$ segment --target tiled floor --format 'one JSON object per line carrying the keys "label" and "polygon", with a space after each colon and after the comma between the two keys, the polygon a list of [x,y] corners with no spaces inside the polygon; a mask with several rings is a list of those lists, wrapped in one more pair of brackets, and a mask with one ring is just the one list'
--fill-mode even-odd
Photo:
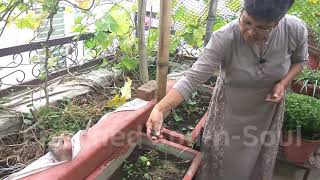
{"label": "tiled floor", "polygon": [[[302,180],[305,171],[294,167],[292,167],[282,163],[277,163],[275,167],[273,179],[271,180]],[[320,180],[320,169],[312,169],[309,175],[309,176],[308,180]]]}

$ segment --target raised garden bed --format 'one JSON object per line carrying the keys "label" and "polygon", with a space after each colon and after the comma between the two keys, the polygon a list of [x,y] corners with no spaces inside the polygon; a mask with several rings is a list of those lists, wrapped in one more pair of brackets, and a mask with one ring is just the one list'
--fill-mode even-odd
{"label": "raised garden bed", "polygon": [[139,147],[138,145],[127,160],[125,160],[121,167],[115,172],[110,180],[129,179],[164,179],[168,180],[182,179],[185,173],[190,165],[190,160],[182,160],[172,155],[169,155],[162,152],[159,152],[154,149],[147,147]]}
{"label": "raised garden bed", "polygon": [[182,145],[188,146],[192,146],[202,129],[206,120],[206,112],[211,98],[211,94],[201,91],[197,91],[193,93],[189,100],[188,100],[178,107],[172,111],[169,115],[164,121],[163,130],[163,134],[165,138]]}
{"label": "raised garden bed", "polygon": [[178,132],[179,133],[186,134],[190,134],[201,118],[206,112],[209,104],[210,98],[210,96],[205,94],[200,91],[195,91],[197,92],[193,93],[192,97],[181,105],[172,111],[164,121],[164,127]]}
{"label": "raised garden bed", "polygon": [[51,138],[62,133],[75,133],[79,130],[84,129],[95,124],[106,111],[110,111],[111,109],[106,107],[107,100],[112,98],[113,93],[97,93],[92,92],[69,99],[65,99],[59,102],[58,106],[54,107],[38,109],[36,114],[39,123],[30,130],[26,130],[38,121],[31,115],[24,115],[24,129],[19,133],[0,137],[0,167],[4,169],[0,173],[0,179],[20,170],[39,158],[49,151],[48,144]]}
{"label": "raised garden bed", "polygon": [[131,146],[126,154],[121,157],[127,157],[120,166],[119,161],[115,160],[113,162],[109,163],[105,170],[107,172],[113,171],[107,168],[117,169],[113,167],[118,166],[119,168],[108,177],[108,175],[103,177],[109,179],[113,180],[132,179],[157,179],[174,180],[178,179],[191,180],[194,176],[200,164],[201,156],[199,152],[184,146],[162,139],[157,141],[153,141],[146,136],[145,134],[141,134],[139,141]]}

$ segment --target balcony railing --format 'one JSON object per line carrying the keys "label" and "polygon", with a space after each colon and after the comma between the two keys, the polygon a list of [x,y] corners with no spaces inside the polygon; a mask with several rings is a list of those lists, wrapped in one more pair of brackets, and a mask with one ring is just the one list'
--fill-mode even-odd
{"label": "balcony railing", "polygon": [[[44,52],[44,40],[39,42],[36,42],[0,49],[0,98],[14,92],[29,87],[36,86],[44,82],[43,73],[45,72],[44,65],[45,61]],[[48,80],[50,80],[68,73],[78,71],[98,64],[101,62],[101,58],[93,57],[89,58],[85,55],[88,54],[88,49],[85,49],[85,45],[84,41],[93,37],[93,32],[78,36],[69,36],[61,38],[49,40],[48,42],[48,46],[50,50],[51,58],[56,58],[54,62],[49,62],[48,65],[50,67],[49,72]]]}

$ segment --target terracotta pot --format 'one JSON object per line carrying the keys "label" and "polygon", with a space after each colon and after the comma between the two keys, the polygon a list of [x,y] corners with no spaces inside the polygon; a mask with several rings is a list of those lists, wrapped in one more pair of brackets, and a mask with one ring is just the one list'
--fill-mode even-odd
{"label": "terracotta pot", "polygon": [[310,141],[312,140],[306,140],[295,135],[291,133],[290,133],[283,136],[283,141],[284,143],[282,145],[284,153],[286,160],[287,160],[294,163],[302,164],[308,162],[309,158],[310,155],[315,151],[317,146],[320,144],[320,140]]}
{"label": "terracotta pot", "polygon": [[[303,84],[303,82],[301,81],[293,81],[290,86],[291,86],[291,88],[295,93],[311,96],[313,97],[314,87],[313,85],[309,84],[307,84],[307,88],[304,87],[302,90]],[[315,94],[314,98],[315,97],[319,98],[320,96],[320,86],[317,86],[316,89]]]}
{"label": "terracotta pot", "polygon": [[319,70],[320,68],[320,50],[314,47],[309,45],[309,58],[307,64],[307,66],[311,69],[315,70]]}

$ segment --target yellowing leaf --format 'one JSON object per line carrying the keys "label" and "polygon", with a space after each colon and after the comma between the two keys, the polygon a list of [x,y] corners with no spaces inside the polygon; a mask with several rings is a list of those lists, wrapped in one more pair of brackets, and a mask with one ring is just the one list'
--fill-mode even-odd
{"label": "yellowing leaf", "polygon": [[91,4],[92,3],[91,0],[76,0],[76,1],[81,8],[89,8],[89,7]]}
{"label": "yellowing leaf", "polygon": [[227,6],[231,11],[235,12],[239,11],[239,10],[241,7],[241,1],[239,0],[228,0],[227,2]]}
{"label": "yellowing leaf", "polygon": [[73,13],[73,8],[69,6],[66,6],[65,8],[65,12],[68,13]]}
{"label": "yellowing leaf", "polygon": [[319,0],[308,0],[310,3],[315,4],[319,2]]}
{"label": "yellowing leaf", "polygon": [[118,95],[117,95],[113,97],[113,99],[108,101],[107,103],[107,107],[112,108],[117,108],[126,103],[126,101],[125,97],[121,97]]}
{"label": "yellowing leaf", "polygon": [[127,83],[126,81],[124,87],[121,88],[121,97],[124,97],[126,99],[130,99],[131,97],[131,90],[132,80],[129,78],[127,78]]}
{"label": "yellowing leaf", "polygon": [[41,18],[37,15],[36,15],[34,11],[29,11],[24,17],[18,18],[16,19],[15,23],[17,27],[21,29],[25,28],[29,28],[30,29],[35,30],[39,27],[41,20]]}

